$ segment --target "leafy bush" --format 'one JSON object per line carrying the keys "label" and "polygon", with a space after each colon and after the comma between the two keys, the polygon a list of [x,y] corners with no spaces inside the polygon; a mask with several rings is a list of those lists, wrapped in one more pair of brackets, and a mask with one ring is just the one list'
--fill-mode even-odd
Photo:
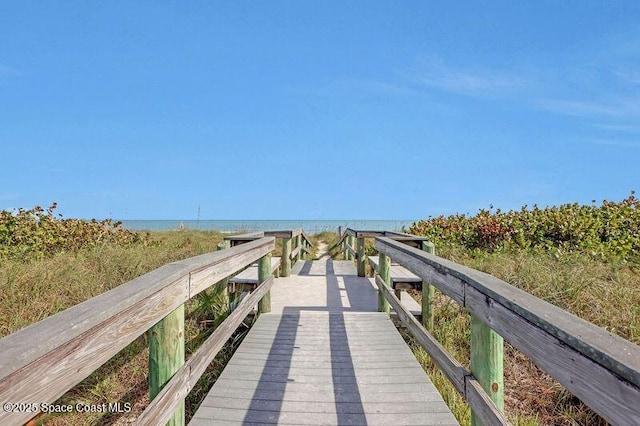
{"label": "leafy bush", "polygon": [[29,210],[20,208],[17,212],[0,211],[0,258],[18,258],[23,259],[40,258],[60,252],[69,251],[76,251],[81,248],[106,243],[111,243],[122,246],[138,243],[147,243],[148,239],[144,236],[121,227],[121,222],[115,222],[110,219],[99,221],[95,220],[63,219],[61,215],[53,215],[58,203],[54,203],[46,210],[39,206]]}
{"label": "leafy bush", "polygon": [[499,209],[494,212],[492,207],[488,210],[481,209],[477,215],[470,217],[459,214],[447,217],[441,216],[413,223],[408,232],[429,237],[437,245],[461,245],[471,250],[495,251],[512,250],[540,250],[551,251],[557,254],[567,250],[582,250],[595,256],[617,258],[623,260],[638,260],[640,256],[640,203],[633,190],[629,197],[619,202],[604,201],[599,207],[594,202],[590,205],[569,204],[541,209],[536,205],[530,211],[525,205],[521,210],[504,212]]}

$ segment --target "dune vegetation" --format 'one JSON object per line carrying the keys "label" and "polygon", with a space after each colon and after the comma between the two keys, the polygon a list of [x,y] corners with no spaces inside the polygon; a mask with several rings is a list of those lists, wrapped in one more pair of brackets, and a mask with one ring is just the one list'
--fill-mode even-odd
{"label": "dune vegetation", "polygon": [[[544,208],[523,208],[518,211],[482,210],[475,216],[456,215],[432,218],[416,222],[405,232],[427,236],[435,243],[438,256],[487,272],[639,345],[640,343],[640,203],[633,193],[625,200],[585,206],[574,204]],[[51,207],[0,213],[0,338],[117,286],[164,264],[215,250],[223,237],[222,233],[188,230],[145,233],[127,231],[116,221],[65,219],[56,214],[54,203]],[[515,425],[581,425],[606,423],[515,349],[505,344],[505,409]],[[60,403],[129,401],[133,404],[133,412],[117,415],[104,413],[41,416],[36,422],[57,425],[98,424],[124,424],[137,416],[148,403],[147,370],[147,348],[145,336],[141,336],[118,355],[62,397]],[[228,314],[223,288],[213,288],[190,301],[186,308],[187,358]],[[469,315],[443,295],[437,293],[434,335],[462,364],[469,364],[470,338]],[[469,424],[470,410],[423,351],[406,336],[416,355],[462,424]],[[186,404],[188,418],[242,340],[246,327],[233,337],[191,393]],[[337,239],[333,232],[311,236],[315,246],[323,240],[331,247]],[[367,254],[376,253],[372,243],[368,242]],[[282,249],[278,243],[275,255]]]}
{"label": "dune vegetation", "polygon": [[[438,255],[461,264],[486,272],[622,337],[640,345],[640,201],[632,194],[620,202],[605,201],[600,205],[568,204],[556,207],[523,209],[518,211],[482,210],[475,216],[456,215],[432,218],[414,223],[406,232],[428,236],[436,245]],[[597,425],[606,423],[516,349],[505,343],[505,408],[514,425]],[[463,364],[469,365],[470,347],[469,314],[439,293],[436,300],[434,336]],[[469,409],[422,349],[413,344],[414,351],[462,424],[467,424],[470,416]]]}

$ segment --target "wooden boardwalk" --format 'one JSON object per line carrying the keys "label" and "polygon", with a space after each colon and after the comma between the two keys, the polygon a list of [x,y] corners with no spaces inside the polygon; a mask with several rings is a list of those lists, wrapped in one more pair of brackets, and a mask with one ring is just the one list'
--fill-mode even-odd
{"label": "wooden boardwalk", "polygon": [[272,290],[272,313],[261,315],[201,405],[190,424],[197,425],[278,424],[413,425],[453,425],[458,423],[386,314],[377,312],[377,297],[375,285],[371,279],[358,277],[352,261],[300,261],[294,266],[291,277],[277,279]]}

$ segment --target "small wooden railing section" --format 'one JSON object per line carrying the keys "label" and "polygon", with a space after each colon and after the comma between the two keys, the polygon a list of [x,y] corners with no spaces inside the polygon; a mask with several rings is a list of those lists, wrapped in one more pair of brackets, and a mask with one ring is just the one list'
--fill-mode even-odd
{"label": "small wooden railing section", "polygon": [[[271,258],[276,238],[282,238],[281,276],[289,276],[292,262],[309,252],[312,243],[302,230],[245,234],[226,238],[219,251],[168,264],[105,293],[0,339],[0,401],[21,409],[0,411],[0,425],[20,424],[37,415],[39,403],[52,403],[144,333],[148,331],[150,404],[137,420],[139,425],[157,425],[172,421],[176,424],[184,424],[184,400],[212,360],[251,310],[258,304],[258,313],[270,311],[270,289],[274,282]],[[502,375],[503,337],[610,423],[622,425],[640,425],[640,347],[629,342],[489,275],[437,257],[433,245],[424,238],[396,232],[346,230],[337,244],[349,259],[356,259],[358,275],[365,276],[365,238],[374,238],[379,257],[375,280],[379,289],[379,310],[389,312],[392,306],[403,323],[471,406],[474,424],[509,424],[502,411],[504,389]],[[258,261],[258,284],[186,362],[184,358],[184,304],[195,295],[227,279]],[[433,319],[432,304],[434,287],[471,313],[471,371],[450,356],[429,332]],[[422,325],[404,307],[391,289],[391,259],[423,280]]]}
{"label": "small wooden railing section", "polygon": [[[0,415],[0,425],[18,425],[28,421],[41,411],[41,404],[51,404],[143,334],[148,331],[150,404],[136,421],[140,425],[161,425],[171,420],[174,424],[184,424],[184,400],[221,348],[257,304],[259,313],[270,311],[270,289],[274,282],[271,258],[276,238],[282,238],[281,276],[289,276],[292,262],[310,252],[311,241],[301,229],[282,231],[263,232],[227,237],[219,247],[219,251],[168,264],[102,294],[0,339],[0,401],[3,405]],[[258,284],[253,292],[239,303],[234,310],[186,362],[184,354],[184,303],[200,293],[258,261]]]}
{"label": "small wooden railing section", "polygon": [[[458,264],[436,256],[434,245],[422,237],[396,232],[384,232],[347,229],[334,246],[344,253],[347,260],[356,260],[358,276],[365,276],[365,238],[375,238],[375,247],[379,254],[379,264],[375,279],[379,292],[379,310],[389,312],[391,305],[404,325],[466,401],[472,410],[472,424],[510,424],[503,413],[504,398],[503,365],[503,338],[531,359],[538,366],[611,424],[622,425],[640,425],[640,347],[632,343],[488,274]],[[470,371],[448,353],[429,332],[433,326],[433,309],[434,287],[471,314],[471,356]],[[391,259],[422,279],[422,324],[405,308],[391,288]]]}

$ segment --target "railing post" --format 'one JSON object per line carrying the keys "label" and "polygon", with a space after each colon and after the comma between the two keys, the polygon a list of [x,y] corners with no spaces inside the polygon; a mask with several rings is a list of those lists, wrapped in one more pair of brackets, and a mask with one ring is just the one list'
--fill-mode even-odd
{"label": "railing post", "polygon": [[344,259],[347,260],[352,260],[352,256],[349,250],[348,251],[348,246],[351,246],[351,236],[349,235],[347,235],[345,239],[345,250]]}
{"label": "railing post", "polygon": [[[154,326],[148,331],[149,353],[149,392],[150,400],[153,400],[180,367],[184,364],[185,356],[184,325],[184,304],[177,308]],[[167,425],[174,426],[183,426],[185,422],[184,402],[182,402]]]}
{"label": "railing post", "polygon": [[357,239],[357,274],[360,278],[365,276],[365,238],[361,237]]}
{"label": "railing post", "polygon": [[[265,281],[271,276],[271,254],[268,254],[259,259],[258,264],[258,285],[262,284]],[[266,313],[271,312],[271,299],[270,290],[261,299],[258,304],[258,314]]]}
{"label": "railing post", "polygon": [[282,254],[281,259],[281,272],[282,270],[281,277],[289,277],[291,272],[291,262],[292,242],[292,238],[290,237],[288,238],[283,238]]}
{"label": "railing post", "polygon": [[[388,256],[383,253],[379,253],[379,267],[378,272],[381,278],[385,283],[387,287],[391,287],[391,283],[390,270],[391,260]],[[390,313],[390,307],[389,303],[381,290],[378,290],[378,311],[383,312]]]}
{"label": "railing post", "polygon": [[[296,235],[296,244],[295,242],[296,250],[298,247],[302,247],[302,236],[300,233],[297,237]],[[301,260],[301,256],[303,252],[301,249],[296,256],[296,261],[297,261]]]}
{"label": "railing post", "polygon": [[[230,308],[233,300],[228,288],[228,284],[229,278],[227,277],[221,280],[214,285],[213,288],[221,297],[224,305]],[[230,248],[230,241],[224,240],[217,244],[218,251]]]}
{"label": "railing post", "polygon": [[[428,282],[423,279],[422,286],[422,323],[426,330],[433,331],[433,323],[434,315],[433,311],[434,287]],[[428,253],[435,255],[435,246],[432,242],[424,241],[422,243],[422,250]]]}
{"label": "railing post", "polygon": [[[349,245],[350,245],[352,249],[356,249],[356,246],[355,242],[356,240],[355,236],[351,236],[353,235],[349,236]],[[350,260],[355,260],[355,259],[354,255],[350,252]]]}
{"label": "railing post", "polygon": [[[471,318],[471,373],[478,381],[489,396],[500,410],[504,412],[504,388],[503,365],[503,338],[487,325],[477,318],[473,316]],[[472,426],[478,426],[482,424],[472,413],[471,420]]]}

